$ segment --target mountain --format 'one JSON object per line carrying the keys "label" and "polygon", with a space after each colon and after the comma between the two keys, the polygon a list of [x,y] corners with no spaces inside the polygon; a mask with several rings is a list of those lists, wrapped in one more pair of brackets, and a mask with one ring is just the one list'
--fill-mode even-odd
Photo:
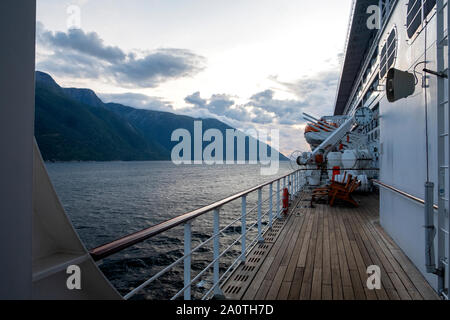
{"label": "mountain", "polygon": [[35,135],[43,156],[44,160],[67,161],[78,160],[83,161],[94,160],[99,161],[122,160],[165,160],[168,156],[160,148],[144,138],[140,132],[122,118],[104,107],[93,107],[76,100],[66,93],[66,90],[57,85],[48,75],[37,73],[36,80]]}
{"label": "mountain", "polygon": [[[166,112],[138,109],[114,103],[103,103],[91,89],[62,88],[54,81],[50,75],[40,72],[36,72],[36,110],[35,135],[43,156],[44,160],[61,161],[102,161],[123,160],[127,161],[136,160],[170,160],[172,148],[179,142],[171,142],[172,132],[177,129],[186,129],[194,138],[194,122],[198,120],[202,121],[203,132],[209,129],[218,129],[225,136],[226,129],[234,129],[217,119],[197,119],[190,117]],[[284,156],[280,155],[280,160],[287,160]],[[245,154],[248,160],[248,146]],[[204,147],[209,143],[204,142]],[[224,147],[224,156],[226,151]]]}
{"label": "mountain", "polygon": [[103,103],[92,90],[88,89],[66,88],[64,89],[63,89],[65,94],[69,97],[79,102],[90,106],[97,107],[104,107]]}
{"label": "mountain", "polygon": [[[175,115],[171,113],[133,108],[114,103],[109,103],[105,106],[128,121],[143,134],[146,139],[154,141],[169,154],[175,145],[179,143],[171,141],[172,132],[178,129],[185,129],[190,133],[192,141],[194,140],[194,121],[202,120],[202,132],[211,129],[216,129],[220,131],[225,140],[226,134],[226,130],[230,129],[233,130],[235,129],[218,120],[214,119],[195,119],[189,116]],[[202,146],[205,148],[210,142],[203,142]],[[248,159],[248,147],[245,151],[246,159]],[[223,153],[226,158],[226,149],[224,145]],[[234,149],[234,154],[237,155],[237,145]],[[192,142],[191,154],[194,154],[193,144]],[[248,146],[248,137],[245,142]]]}

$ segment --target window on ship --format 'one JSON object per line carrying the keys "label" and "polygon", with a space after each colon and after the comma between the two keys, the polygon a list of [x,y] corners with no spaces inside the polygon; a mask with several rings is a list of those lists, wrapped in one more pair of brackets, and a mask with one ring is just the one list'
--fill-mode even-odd
{"label": "window on ship", "polygon": [[412,38],[419,29],[436,4],[436,0],[409,0],[407,10],[407,33],[409,38]]}
{"label": "window on ship", "polygon": [[395,62],[397,47],[397,33],[394,27],[386,39],[386,41],[382,47],[380,55],[380,79],[383,79],[386,75],[389,69],[393,67]]}

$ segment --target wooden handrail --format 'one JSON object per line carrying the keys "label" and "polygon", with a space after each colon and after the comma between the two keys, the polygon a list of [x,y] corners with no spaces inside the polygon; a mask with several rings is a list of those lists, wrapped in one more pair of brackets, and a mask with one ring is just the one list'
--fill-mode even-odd
{"label": "wooden handrail", "polygon": [[123,237],[90,250],[90,254],[95,261],[98,261],[139,243],[180,225],[184,224],[209,212],[219,208],[231,202],[249,194],[282,179],[290,176],[300,170],[296,170],[296,171],[268,182],[238,193],[209,205],[181,215],[161,223]]}
{"label": "wooden handrail", "polygon": [[[424,200],[407,193],[396,188],[392,186],[386,184],[377,180],[373,180],[373,183],[382,187],[386,189],[390,190],[403,196],[413,201],[422,204],[420,205],[425,205],[425,201]],[[438,210],[438,206],[437,205],[433,205],[434,209],[437,210]]]}

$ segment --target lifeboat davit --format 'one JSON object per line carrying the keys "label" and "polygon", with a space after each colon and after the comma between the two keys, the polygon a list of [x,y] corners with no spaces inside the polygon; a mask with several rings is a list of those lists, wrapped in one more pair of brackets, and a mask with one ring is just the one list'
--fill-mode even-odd
{"label": "lifeboat davit", "polygon": [[[312,149],[316,148],[318,146],[330,135],[331,131],[326,129],[327,128],[318,128],[309,124],[308,124],[305,129],[305,133],[304,133],[306,141],[311,145]],[[324,121],[325,120],[321,119],[321,122],[329,126],[336,127],[337,129],[338,125],[337,124]]]}

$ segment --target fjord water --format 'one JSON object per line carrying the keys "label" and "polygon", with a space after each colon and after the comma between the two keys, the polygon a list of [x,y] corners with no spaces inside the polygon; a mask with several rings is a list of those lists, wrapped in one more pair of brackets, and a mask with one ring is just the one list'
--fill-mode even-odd
{"label": "fjord water", "polygon": [[[292,171],[289,162],[280,162],[279,172],[273,176],[261,176],[260,165],[188,165],[176,166],[170,162],[70,162],[68,163],[46,163],[49,174],[64,207],[85,246],[89,249],[164,221],[184,213],[212,203],[244,190],[286,174]],[[104,260],[100,267],[107,277],[123,295],[183,255],[183,226],[157,236]],[[182,263],[139,294],[136,298],[157,299],[167,299],[183,287],[182,282]],[[193,234],[193,248],[212,235],[212,212],[194,221],[192,226]],[[193,277],[209,264],[212,259],[211,243],[192,256]],[[241,201],[237,200],[223,207],[221,211],[221,228],[239,217]],[[236,223],[221,237],[221,250],[224,250],[239,237],[241,231],[240,223]],[[223,272],[240,253],[239,243],[220,261]],[[194,296],[200,297],[207,289],[211,276],[208,272],[193,289]],[[257,192],[248,197],[248,211],[256,205]],[[256,219],[256,210],[249,214],[248,222],[250,226]],[[268,199],[268,187],[263,189],[263,199]],[[268,210],[268,202],[263,205],[263,214]],[[252,231],[247,241],[252,240],[255,235]]]}

